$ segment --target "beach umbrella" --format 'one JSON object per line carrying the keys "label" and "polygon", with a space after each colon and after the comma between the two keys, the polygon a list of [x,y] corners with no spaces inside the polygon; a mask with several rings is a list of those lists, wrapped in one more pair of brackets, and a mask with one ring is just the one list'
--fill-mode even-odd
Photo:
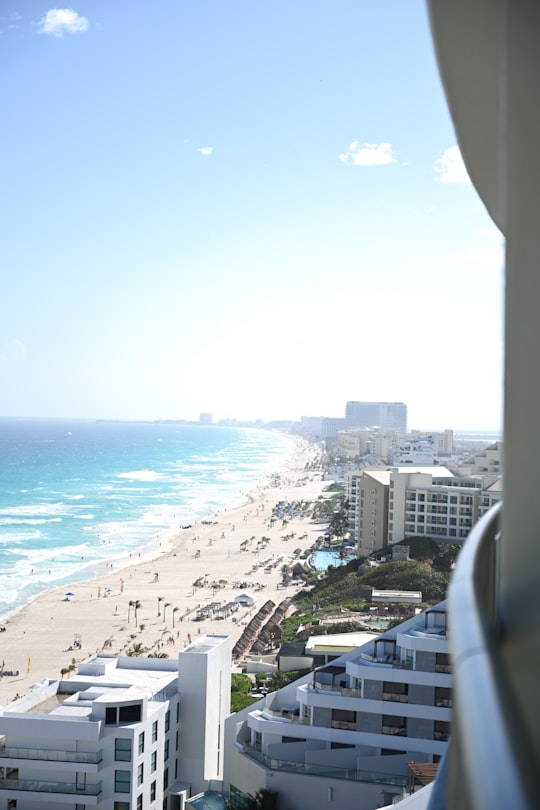
{"label": "beach umbrella", "polygon": [[70,591],[65,594],[65,596],[72,596],[76,595],[74,593]]}

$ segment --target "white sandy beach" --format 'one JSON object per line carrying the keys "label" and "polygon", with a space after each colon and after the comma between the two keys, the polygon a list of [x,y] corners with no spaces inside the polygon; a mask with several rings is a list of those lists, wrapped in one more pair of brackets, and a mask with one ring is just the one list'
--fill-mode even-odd
{"label": "white sandy beach", "polygon": [[[236,641],[253,615],[268,599],[277,604],[298,591],[298,586],[276,587],[282,578],[281,567],[296,549],[307,549],[319,538],[325,527],[310,522],[309,518],[293,518],[283,528],[281,520],[269,525],[272,509],[279,501],[316,500],[328,484],[305,470],[305,462],[313,458],[311,446],[299,440],[287,470],[249,493],[244,505],[213,515],[189,528],[162,538],[155,556],[133,553],[134,564],[118,569],[104,568],[103,576],[46,593],[1,623],[7,631],[0,633],[0,661],[6,674],[0,678],[0,705],[4,705],[45,677],[56,678],[62,669],[101,650],[122,654],[139,643],[147,654],[163,652],[173,658],[198,633],[227,633]],[[229,603],[242,592],[239,582],[257,599],[253,608],[241,608],[226,619],[195,621],[197,607],[215,602]],[[136,622],[130,602],[139,602]],[[271,539],[263,548],[256,544],[264,537]],[[207,584],[194,588],[197,579]],[[213,582],[220,584],[219,590],[211,587]],[[294,538],[282,539],[293,532]]]}

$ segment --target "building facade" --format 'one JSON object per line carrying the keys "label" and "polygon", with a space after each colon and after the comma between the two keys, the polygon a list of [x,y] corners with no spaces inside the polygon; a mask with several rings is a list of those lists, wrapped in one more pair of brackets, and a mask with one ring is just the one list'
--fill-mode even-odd
{"label": "building facade", "polygon": [[345,810],[371,810],[403,795],[408,783],[408,762],[436,763],[445,752],[449,735],[452,698],[452,677],[448,651],[448,639],[445,602],[409,620],[296,682],[266,697],[229,719],[226,724],[228,747],[225,788],[253,793],[263,786],[279,793],[281,806],[296,810],[336,807]]}
{"label": "building facade", "polygon": [[368,428],[376,426],[383,430],[390,430],[402,433],[407,433],[407,406],[401,402],[348,401],[346,405],[345,418],[347,428]]}
{"label": "building facade", "polygon": [[[64,807],[70,810],[181,810],[187,797],[206,789],[211,780],[221,780],[223,774],[222,747],[224,721],[229,711],[230,677],[231,642],[228,636],[202,636],[179,655],[179,660],[121,657],[100,653],[79,664],[78,671],[69,679],[45,681],[35,686],[29,693],[0,710],[0,809],[57,810]],[[204,711],[195,725],[191,716],[194,707],[204,706]]]}
{"label": "building facade", "polygon": [[403,541],[406,537],[421,536],[444,542],[461,543],[468,535],[472,527],[490,506],[502,499],[502,480],[496,476],[473,476],[466,478],[458,478],[445,468],[439,467],[410,469],[406,467],[390,467],[385,470],[377,469],[350,472],[346,479],[346,496],[348,504],[349,529],[356,544],[359,556],[365,556],[386,546]]}

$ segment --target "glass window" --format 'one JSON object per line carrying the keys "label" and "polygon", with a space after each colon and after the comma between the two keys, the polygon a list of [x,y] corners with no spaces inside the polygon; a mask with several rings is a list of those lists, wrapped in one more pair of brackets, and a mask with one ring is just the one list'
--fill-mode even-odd
{"label": "glass window", "polygon": [[169,741],[167,738],[164,745],[164,761],[167,761],[169,757]]}
{"label": "glass window", "polygon": [[131,739],[123,738],[115,738],[115,761],[131,761],[131,754],[132,748]]}
{"label": "glass window", "polygon": [[137,797],[137,804],[136,806],[137,810],[143,810],[143,795],[141,794],[140,793]]}
{"label": "glass window", "polygon": [[143,763],[138,764],[137,779],[137,783],[139,786],[143,783],[144,777],[144,767]]}
{"label": "glass window", "polygon": [[168,787],[169,779],[169,773],[167,767],[164,771],[163,778],[163,788],[165,791]]}
{"label": "glass window", "polygon": [[138,743],[138,753],[140,754],[144,753],[144,742],[145,736],[144,732],[143,732],[139,734]]}
{"label": "glass window", "polygon": [[153,751],[151,755],[151,772],[155,772],[157,765],[157,751]]}
{"label": "glass window", "polygon": [[130,786],[131,772],[128,770],[115,770],[115,775],[114,788],[115,792],[130,793]]}
{"label": "glass window", "polygon": [[150,799],[152,802],[155,801],[156,797],[156,781],[151,782],[150,795]]}
{"label": "glass window", "polygon": [[117,707],[115,706],[113,707],[106,707],[105,712],[105,722],[108,726],[108,724],[117,724]]}
{"label": "glass window", "polygon": [[119,801],[115,801],[114,804],[114,810],[130,810],[130,807],[129,802]]}
{"label": "glass window", "polygon": [[141,720],[141,704],[132,704],[134,705],[119,706],[119,718],[120,722],[136,722]]}
{"label": "glass window", "polygon": [[166,713],[165,718],[165,732],[168,732],[170,727],[170,711],[169,709]]}
{"label": "glass window", "polygon": [[158,733],[158,722],[157,720],[153,722],[152,727],[152,742],[156,742],[157,741]]}

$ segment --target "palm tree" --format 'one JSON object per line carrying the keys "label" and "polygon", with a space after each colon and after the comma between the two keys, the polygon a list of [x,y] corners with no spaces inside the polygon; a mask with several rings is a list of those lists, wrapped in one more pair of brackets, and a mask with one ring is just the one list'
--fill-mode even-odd
{"label": "palm tree", "polygon": [[163,620],[165,624],[166,618],[165,620],[166,613],[166,609],[171,606],[171,603],[169,602],[165,602],[163,608]]}
{"label": "palm tree", "polygon": [[160,610],[160,603],[164,601],[164,597],[162,596],[158,596],[157,600],[158,604],[158,611],[157,613],[158,617],[161,615]]}
{"label": "palm tree", "polygon": [[178,608],[177,606],[173,608],[172,613],[172,626],[174,630],[175,624],[175,613],[179,611],[179,606]]}
{"label": "palm tree", "polygon": [[133,604],[134,612],[135,624],[137,624],[137,612],[142,606],[141,602],[138,600],[134,600]]}
{"label": "palm tree", "polygon": [[130,600],[128,603],[128,624],[130,620],[130,616],[131,608],[132,608],[134,604],[133,600]]}
{"label": "palm tree", "polygon": [[64,667],[60,669],[61,677],[61,681],[63,677],[63,676],[68,674],[70,670],[69,671],[69,667]]}
{"label": "palm tree", "polygon": [[133,644],[132,648],[127,651],[127,656],[132,657],[136,657],[142,655],[145,650],[144,649],[143,645],[140,643],[137,643]]}
{"label": "palm tree", "polygon": [[163,652],[154,652],[149,654],[147,657],[152,658],[160,658],[164,659],[169,657],[167,653]]}

